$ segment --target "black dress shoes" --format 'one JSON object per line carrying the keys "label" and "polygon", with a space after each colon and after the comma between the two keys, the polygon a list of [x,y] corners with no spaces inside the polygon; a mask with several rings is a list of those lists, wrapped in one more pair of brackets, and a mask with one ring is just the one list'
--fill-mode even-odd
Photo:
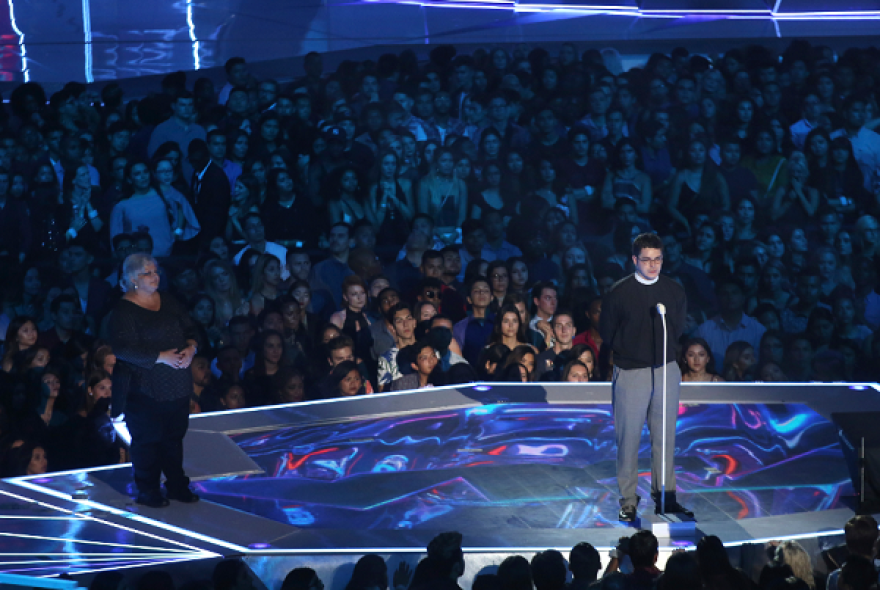
{"label": "black dress shoes", "polygon": [[157,491],[139,492],[136,499],[136,503],[152,508],[161,508],[169,506],[169,501],[162,495],[160,491],[156,490]]}
{"label": "black dress shoes", "polygon": [[176,491],[168,491],[167,494],[168,499],[177,501],[189,504],[199,502],[200,497],[188,488],[184,488]]}
{"label": "black dress shoes", "polygon": [[[675,492],[666,492],[665,511],[666,514],[676,514],[683,515],[690,518],[694,518],[694,513],[680,504],[677,500]],[[661,502],[661,494],[652,494],[655,504],[655,514],[663,514]]]}

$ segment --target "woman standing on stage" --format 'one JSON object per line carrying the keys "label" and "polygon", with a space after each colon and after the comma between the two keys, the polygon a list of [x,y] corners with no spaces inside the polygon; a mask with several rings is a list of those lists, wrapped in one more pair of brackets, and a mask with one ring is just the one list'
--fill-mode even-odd
{"label": "woman standing on stage", "polygon": [[189,366],[197,350],[196,327],[183,306],[170,296],[158,293],[159,277],[156,260],[147,254],[137,253],[124,260],[121,285],[125,293],[111,314],[110,339],[117,362],[113,375],[113,416],[125,414],[127,427],[131,435],[130,453],[138,492],[137,503],[156,508],[167,506],[169,502],[160,491],[160,476],[164,472],[166,479],[167,498],[189,503],[198,501],[198,496],[191,491],[183,467],[183,439],[188,428],[189,401],[193,388]]}

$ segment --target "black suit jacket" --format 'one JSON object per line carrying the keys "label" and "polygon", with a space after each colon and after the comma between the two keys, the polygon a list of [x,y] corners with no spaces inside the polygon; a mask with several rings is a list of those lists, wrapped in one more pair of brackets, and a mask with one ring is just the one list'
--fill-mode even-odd
{"label": "black suit jacket", "polygon": [[231,202],[231,192],[228,178],[222,169],[212,161],[200,181],[195,177],[193,187],[192,206],[200,225],[199,239],[201,246],[206,247],[213,238],[224,235]]}

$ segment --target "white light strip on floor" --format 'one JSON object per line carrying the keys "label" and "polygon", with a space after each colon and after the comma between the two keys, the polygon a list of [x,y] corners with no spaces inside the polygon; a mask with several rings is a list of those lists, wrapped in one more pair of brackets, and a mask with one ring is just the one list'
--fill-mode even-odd
{"label": "white light strip on floor", "polygon": [[[214,538],[141,516],[135,513],[122,510],[103,504],[86,500],[75,500],[67,494],[39,486],[26,481],[18,480],[9,480],[10,482],[28,489],[99,510],[134,521],[150,525],[156,528],[177,533],[190,539],[196,539],[237,551],[245,552],[245,548]],[[84,518],[113,527],[149,537],[196,552],[205,552],[207,551],[175,540],[169,539],[144,531],[135,529],[88,515]],[[68,512],[73,512],[46,504],[44,505]]]}
{"label": "white light strip on floor", "polygon": [[74,580],[67,580],[39,578],[35,578],[31,576],[15,574],[0,573],[0,586],[8,584],[14,586],[44,588],[65,590],[78,588],[78,583]]}
{"label": "white light strip on floor", "polygon": [[[222,556],[216,554],[203,557],[168,560],[163,562],[162,565],[169,565],[204,559],[208,557],[214,557],[218,558]],[[136,564],[113,567],[111,571],[116,571],[126,569],[131,569],[141,567],[146,567],[157,564],[153,563],[143,563],[141,564]],[[97,568],[99,569],[81,570],[76,570],[75,574],[80,575],[108,571],[108,568]],[[51,574],[36,579],[51,579],[59,574]],[[33,583],[28,583],[27,586],[37,586]],[[31,580],[36,580],[33,578],[28,578]],[[66,585],[64,588],[68,588]],[[76,586],[70,587],[75,588]]]}

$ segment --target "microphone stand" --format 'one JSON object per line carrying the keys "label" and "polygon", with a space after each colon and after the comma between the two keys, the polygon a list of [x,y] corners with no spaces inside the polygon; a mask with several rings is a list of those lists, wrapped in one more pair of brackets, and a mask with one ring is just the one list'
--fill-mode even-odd
{"label": "microphone stand", "polygon": [[668,341],[666,317],[666,309],[664,303],[657,303],[657,311],[661,318],[663,327],[663,417],[662,434],[661,487],[661,514],[666,514],[665,506],[666,502],[666,460],[667,422],[667,351]]}

